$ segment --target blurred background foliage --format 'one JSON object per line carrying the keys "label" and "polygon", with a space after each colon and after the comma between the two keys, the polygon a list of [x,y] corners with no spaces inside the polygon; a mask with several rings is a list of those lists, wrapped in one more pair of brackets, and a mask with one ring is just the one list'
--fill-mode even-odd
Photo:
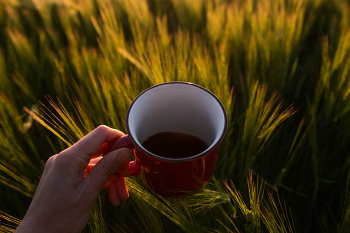
{"label": "blurred background foliage", "polygon": [[103,124],[125,131],[125,117],[129,105],[140,92],[153,85],[169,81],[183,81],[195,83],[212,91],[224,103],[229,119],[229,129],[221,147],[217,165],[213,179],[203,192],[184,199],[166,199],[153,194],[145,188],[138,177],[128,178],[130,199],[117,208],[111,206],[104,190],[94,208],[84,232],[350,232],[350,142],[350,1],[322,0],[76,0],[0,0],[0,202],[1,232],[12,232],[24,216],[36,189],[45,161],[50,157],[71,145],[97,126]]}

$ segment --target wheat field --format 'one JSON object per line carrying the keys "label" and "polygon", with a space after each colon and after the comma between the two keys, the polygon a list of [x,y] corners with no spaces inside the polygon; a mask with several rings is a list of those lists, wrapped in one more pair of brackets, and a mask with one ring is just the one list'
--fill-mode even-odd
{"label": "wheat field", "polygon": [[350,0],[123,0],[0,0],[0,227],[0,232],[13,232],[24,216],[34,194],[47,159],[68,147],[99,125],[104,124],[126,133],[125,120],[127,110],[133,99],[141,92],[151,86],[168,81],[183,81],[201,85],[215,94],[226,108],[229,122],[227,134],[221,145],[217,164],[212,180],[203,191],[190,197],[179,199],[163,198],[149,191],[138,177],[126,178],[131,197],[116,208],[110,204],[106,192],[102,191],[83,232],[334,232],[350,232]]}

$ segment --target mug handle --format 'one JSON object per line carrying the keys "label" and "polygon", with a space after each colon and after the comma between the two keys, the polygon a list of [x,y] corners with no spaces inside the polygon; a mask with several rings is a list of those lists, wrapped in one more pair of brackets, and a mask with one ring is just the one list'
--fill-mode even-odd
{"label": "mug handle", "polygon": [[[135,146],[128,135],[124,135],[109,142],[105,148],[103,152],[103,156],[114,150],[121,149],[119,148],[124,148],[135,149]],[[139,175],[141,165],[138,159],[137,158],[133,161],[129,162],[129,176],[135,176]],[[114,174],[119,175],[118,172],[118,171]]]}

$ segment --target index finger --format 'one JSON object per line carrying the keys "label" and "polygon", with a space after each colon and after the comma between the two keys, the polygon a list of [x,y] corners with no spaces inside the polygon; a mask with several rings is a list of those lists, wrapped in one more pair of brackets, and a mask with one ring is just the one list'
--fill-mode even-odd
{"label": "index finger", "polygon": [[109,142],[114,139],[120,137],[124,135],[121,131],[113,129],[109,127],[104,125],[100,125],[77,142],[72,146],[70,148],[71,151],[81,155],[87,163],[90,161],[91,157],[95,157],[101,154],[105,145],[103,144]]}

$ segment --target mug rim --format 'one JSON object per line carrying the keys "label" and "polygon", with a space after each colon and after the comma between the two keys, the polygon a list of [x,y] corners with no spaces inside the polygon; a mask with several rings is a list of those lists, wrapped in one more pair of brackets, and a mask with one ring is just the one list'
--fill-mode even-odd
{"label": "mug rim", "polygon": [[[199,158],[213,151],[222,141],[227,131],[228,120],[226,111],[223,105],[217,96],[210,91],[203,87],[193,83],[187,82],[175,81],[171,81],[173,82],[166,82],[155,85],[148,88],[141,92],[132,102],[128,109],[126,117],[126,125],[128,134],[131,140],[137,149],[144,153],[144,154],[162,161],[169,162],[182,162],[191,161]],[[154,88],[165,85],[169,85],[170,84],[184,84],[193,86],[201,89],[205,91],[213,97],[219,104],[222,110],[224,117],[224,126],[219,139],[216,143],[210,145],[209,150],[206,150],[198,154],[189,157],[181,158],[168,158],[159,156],[148,151],[144,148],[142,146],[133,136],[134,135],[130,134],[129,119],[130,112],[134,104],[137,100],[139,98],[145,93]]]}

